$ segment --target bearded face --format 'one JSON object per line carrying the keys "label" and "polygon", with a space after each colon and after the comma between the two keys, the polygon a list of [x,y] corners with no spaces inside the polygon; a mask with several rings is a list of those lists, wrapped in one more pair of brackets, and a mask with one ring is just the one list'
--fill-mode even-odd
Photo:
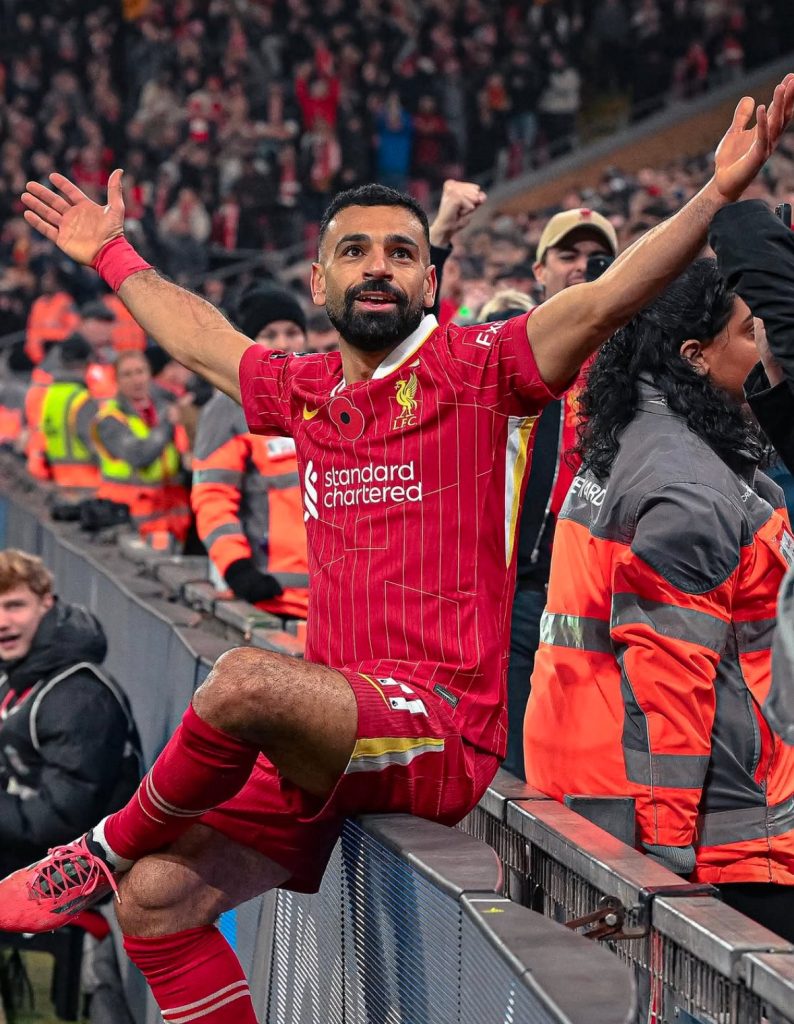
{"label": "bearded face", "polygon": [[367,352],[381,351],[396,347],[417,328],[422,318],[424,309],[422,295],[409,296],[397,286],[385,280],[355,284],[339,295],[327,294],[326,307],[329,319],[344,340],[357,349]]}
{"label": "bearded face", "polygon": [[425,310],[433,305],[436,281],[434,268],[429,264],[429,248],[424,227],[413,211],[399,204],[367,207],[352,206],[341,209],[329,224],[323,238],[319,260],[312,268],[312,294],[316,304],[325,306],[329,319],[345,343],[362,352],[375,353],[391,351],[417,329]]}

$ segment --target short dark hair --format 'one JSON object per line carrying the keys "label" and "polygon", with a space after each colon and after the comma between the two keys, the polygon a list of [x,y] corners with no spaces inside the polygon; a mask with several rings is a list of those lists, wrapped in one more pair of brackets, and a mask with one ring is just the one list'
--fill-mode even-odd
{"label": "short dark hair", "polygon": [[335,196],[325,211],[321,220],[318,246],[321,247],[326,232],[331,221],[340,210],[352,206],[372,207],[377,206],[400,206],[410,211],[418,220],[422,226],[425,239],[430,246],[429,224],[426,212],[414,198],[393,188],[375,183],[371,183],[356,188],[343,191]]}

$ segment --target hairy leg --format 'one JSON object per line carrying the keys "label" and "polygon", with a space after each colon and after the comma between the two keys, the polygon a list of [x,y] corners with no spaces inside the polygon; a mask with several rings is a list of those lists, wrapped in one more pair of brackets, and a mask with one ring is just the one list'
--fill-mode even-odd
{"label": "hairy leg", "polygon": [[121,878],[119,886],[121,901],[115,908],[124,935],[152,938],[212,924],[220,914],[284,882],[290,872],[251,848],[242,846],[216,831],[203,825],[195,825],[165,850],[143,857]]}
{"label": "hairy leg", "polygon": [[253,648],[238,648],[223,655],[193,698],[193,707],[200,717],[214,727],[262,750],[286,778],[312,795],[323,797],[329,795],[339,777],[345,770],[355,745],[358,720],[357,704],[353,690],[343,675],[326,667]]}

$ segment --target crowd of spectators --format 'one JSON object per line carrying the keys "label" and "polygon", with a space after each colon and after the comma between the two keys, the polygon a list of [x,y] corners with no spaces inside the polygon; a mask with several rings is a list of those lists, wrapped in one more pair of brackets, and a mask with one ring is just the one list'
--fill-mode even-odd
{"label": "crowd of spectators", "polygon": [[0,253],[4,267],[0,303],[6,330],[14,330],[12,292],[34,288],[48,249],[34,240],[19,217],[18,197],[28,178],[43,180],[56,167],[66,172],[92,197],[99,196],[114,165],[126,167],[127,227],[137,244],[177,279],[199,274],[207,268],[209,242],[225,249],[309,251],[321,210],[333,191],[371,179],[410,189],[425,202],[446,177],[487,179],[519,172],[572,144],[586,93],[622,95],[638,117],[672,96],[689,96],[780,53],[793,15],[788,0],[555,0],[503,3],[496,0],[325,0],[150,0],[122,5],[96,0],[60,0],[44,5],[22,2],[6,5],[0,41]]}

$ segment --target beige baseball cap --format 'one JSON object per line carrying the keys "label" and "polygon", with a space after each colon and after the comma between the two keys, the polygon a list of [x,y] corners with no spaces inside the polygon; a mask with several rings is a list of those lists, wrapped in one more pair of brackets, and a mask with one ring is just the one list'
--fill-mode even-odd
{"label": "beige baseball cap", "polygon": [[618,246],[617,234],[613,226],[603,215],[587,208],[578,208],[555,214],[547,223],[542,233],[538,246],[536,256],[537,262],[541,262],[548,249],[559,245],[567,235],[578,229],[586,228],[602,236],[613,255],[617,256]]}

